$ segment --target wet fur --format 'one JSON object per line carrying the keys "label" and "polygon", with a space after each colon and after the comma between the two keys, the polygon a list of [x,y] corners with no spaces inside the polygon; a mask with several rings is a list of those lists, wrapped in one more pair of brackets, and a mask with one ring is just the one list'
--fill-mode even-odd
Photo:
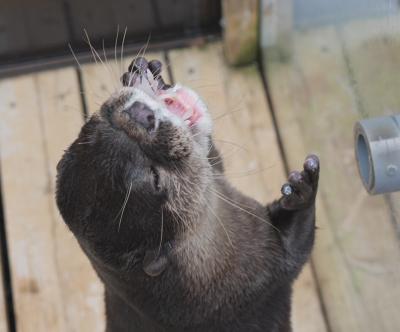
{"label": "wet fur", "polygon": [[[298,186],[300,197],[293,201],[283,198],[268,205],[263,205],[235,190],[224,178],[222,162],[209,136],[205,155],[201,139],[197,141],[193,133],[165,121],[151,137],[116,110],[121,108],[129,97],[122,94],[105,102],[99,114],[95,115],[84,125],[78,138],[67,150],[58,166],[57,189],[57,203],[64,220],[77,239],[105,286],[107,331],[210,331],[259,331],[280,332],[291,331],[290,314],[292,284],[309,256],[313,244],[315,219],[314,202],[318,178],[303,172],[303,183],[292,179],[292,185]],[[143,262],[148,250],[164,255],[168,263],[160,275],[153,277],[144,272]],[[152,166],[157,167],[159,174],[159,188],[154,187],[154,175],[151,171]],[[128,203],[122,212],[120,207],[126,198]],[[161,218],[163,222],[162,242],[160,246]]]}

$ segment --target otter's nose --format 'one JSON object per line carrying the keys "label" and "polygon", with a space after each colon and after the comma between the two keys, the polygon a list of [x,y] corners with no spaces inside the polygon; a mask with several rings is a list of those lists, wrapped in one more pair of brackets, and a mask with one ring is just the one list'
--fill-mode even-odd
{"label": "otter's nose", "polygon": [[123,111],[123,113],[129,114],[128,115],[132,121],[134,121],[139,124],[147,130],[150,131],[154,129],[155,127],[155,118],[154,113],[148,106],[141,102],[137,101],[136,101],[128,108]]}

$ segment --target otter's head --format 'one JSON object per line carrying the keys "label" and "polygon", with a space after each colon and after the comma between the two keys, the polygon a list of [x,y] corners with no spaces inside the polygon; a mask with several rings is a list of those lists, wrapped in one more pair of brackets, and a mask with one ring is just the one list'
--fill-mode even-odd
{"label": "otter's head", "polygon": [[78,137],[65,153],[58,166],[57,191],[57,203],[63,218],[75,235],[88,255],[94,257],[101,255],[112,260],[133,249],[157,247],[162,233],[162,242],[171,241],[188,228],[193,228],[207,205],[207,189],[212,178],[208,157],[211,145],[211,119],[203,102],[195,92],[181,85],[167,86],[160,76],[161,68],[159,61],[148,62],[142,58],[130,67],[130,71],[123,76],[123,87],[111,96],[83,127]]}

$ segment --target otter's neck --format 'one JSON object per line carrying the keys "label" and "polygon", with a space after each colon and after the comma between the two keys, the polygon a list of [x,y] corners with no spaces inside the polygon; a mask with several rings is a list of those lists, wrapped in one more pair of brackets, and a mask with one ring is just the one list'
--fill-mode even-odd
{"label": "otter's neck", "polygon": [[182,267],[183,272],[189,275],[195,275],[202,278],[209,279],[222,270],[227,268],[226,264],[229,264],[229,256],[234,254],[237,237],[232,226],[232,221],[229,215],[232,211],[226,211],[227,206],[222,203],[224,202],[220,197],[231,198],[226,197],[227,193],[225,181],[213,181],[210,185],[206,192],[202,212],[194,223],[186,228],[184,233],[178,236],[174,250],[174,255],[176,255],[178,264]]}

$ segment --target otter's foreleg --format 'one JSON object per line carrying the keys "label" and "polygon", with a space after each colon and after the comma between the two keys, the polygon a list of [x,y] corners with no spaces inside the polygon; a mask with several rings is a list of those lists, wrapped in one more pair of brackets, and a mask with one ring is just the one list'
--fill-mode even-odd
{"label": "otter's foreleg", "polygon": [[299,260],[295,263],[303,264],[310,254],[314,242],[315,224],[315,199],[317,191],[320,165],[318,157],[314,155],[309,155],[304,162],[304,168],[302,172],[297,171],[291,172],[289,176],[288,181],[282,188],[282,197],[272,203],[267,207],[271,221],[276,228],[282,240],[283,245],[290,256]]}

